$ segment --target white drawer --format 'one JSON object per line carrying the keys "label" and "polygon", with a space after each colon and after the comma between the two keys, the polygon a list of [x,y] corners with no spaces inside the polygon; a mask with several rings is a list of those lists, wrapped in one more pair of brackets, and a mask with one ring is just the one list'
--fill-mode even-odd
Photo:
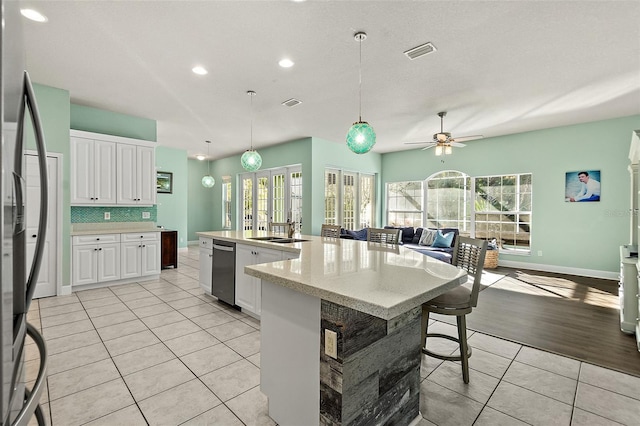
{"label": "white drawer", "polygon": [[82,245],[104,243],[116,243],[120,242],[120,234],[97,234],[95,235],[90,235],[76,236],[72,237],[72,245]]}
{"label": "white drawer", "polygon": [[200,237],[199,240],[199,244],[200,248],[202,248],[212,250],[213,246],[213,239]]}
{"label": "white drawer", "polygon": [[143,232],[139,233],[130,233],[122,234],[122,242],[143,241],[150,241],[159,239],[159,232]]}

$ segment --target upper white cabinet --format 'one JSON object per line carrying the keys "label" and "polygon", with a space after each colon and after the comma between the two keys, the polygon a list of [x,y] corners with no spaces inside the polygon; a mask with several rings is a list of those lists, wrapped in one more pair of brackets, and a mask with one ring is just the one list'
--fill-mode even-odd
{"label": "upper white cabinet", "polygon": [[91,204],[108,205],[116,203],[116,143],[112,142],[90,139],[71,137],[71,204]]}
{"label": "upper white cabinet", "polygon": [[118,178],[117,189],[117,204],[151,205],[155,203],[155,195],[156,191],[155,178],[155,160],[154,149],[151,147],[121,144],[117,145],[117,174]]}
{"label": "upper white cabinet", "polygon": [[72,130],[71,135],[71,205],[123,205],[150,206],[156,203],[155,143],[139,140]]}

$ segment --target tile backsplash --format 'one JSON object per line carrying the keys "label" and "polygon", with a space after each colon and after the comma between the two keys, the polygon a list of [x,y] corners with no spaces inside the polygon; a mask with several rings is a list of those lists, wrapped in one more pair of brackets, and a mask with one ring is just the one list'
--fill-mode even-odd
{"label": "tile backsplash", "polygon": [[[71,223],[102,223],[125,222],[155,222],[157,219],[157,205],[149,207],[95,207],[71,206]],[[110,220],[105,220],[105,212],[110,214]],[[143,213],[149,212],[149,218],[143,218]]]}

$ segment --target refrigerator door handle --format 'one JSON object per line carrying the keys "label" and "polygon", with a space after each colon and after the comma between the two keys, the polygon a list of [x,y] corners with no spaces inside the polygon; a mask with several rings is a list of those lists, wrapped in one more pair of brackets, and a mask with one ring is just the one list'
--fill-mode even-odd
{"label": "refrigerator door handle", "polygon": [[38,374],[32,390],[25,392],[27,399],[11,426],[27,426],[35,411],[40,425],[40,419],[43,415],[39,409],[39,401],[46,382],[47,362],[47,354],[46,345],[44,339],[32,324],[27,323],[27,333],[37,345],[40,357],[40,364]]}
{"label": "refrigerator door handle", "polygon": [[[46,149],[44,134],[33,88],[28,72],[24,71],[24,77],[25,103],[29,110],[34,129],[38,155],[41,193],[40,194],[40,212],[35,250],[32,264],[26,285],[26,310],[28,311],[35,289],[40,268],[42,262],[46,232],[48,208],[48,179]],[[15,155],[23,155],[21,151]]]}

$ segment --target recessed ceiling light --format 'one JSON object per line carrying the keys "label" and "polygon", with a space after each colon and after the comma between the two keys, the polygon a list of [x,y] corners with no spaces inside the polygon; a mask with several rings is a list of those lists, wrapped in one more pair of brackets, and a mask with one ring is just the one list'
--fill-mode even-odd
{"label": "recessed ceiling light", "polygon": [[196,66],[191,70],[196,74],[201,75],[205,75],[209,73],[208,72],[204,67],[200,66]]}
{"label": "recessed ceiling light", "polygon": [[279,61],[279,65],[284,68],[289,68],[293,66],[294,64],[294,62],[287,58],[286,58]]}
{"label": "recessed ceiling light", "polygon": [[29,19],[36,22],[47,22],[48,18],[39,12],[33,9],[21,9],[21,14],[28,19]]}
{"label": "recessed ceiling light", "polygon": [[204,155],[198,154],[200,155],[196,155],[196,159],[202,161],[206,159],[206,156]]}

